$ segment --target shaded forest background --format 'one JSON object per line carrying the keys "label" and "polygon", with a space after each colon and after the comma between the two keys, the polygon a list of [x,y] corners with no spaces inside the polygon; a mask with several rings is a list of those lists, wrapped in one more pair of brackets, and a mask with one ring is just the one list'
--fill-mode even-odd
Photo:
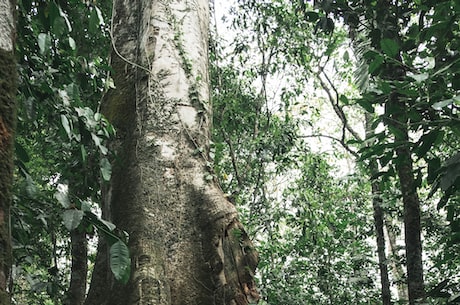
{"label": "shaded forest background", "polygon": [[[460,304],[460,209],[459,202],[460,172],[460,53],[460,4],[456,1],[268,1],[253,0],[238,2],[224,17],[234,36],[229,42],[215,15],[209,41],[213,114],[212,145],[209,164],[222,189],[239,210],[240,216],[261,255],[257,277],[263,304],[415,304],[415,299],[423,299],[424,304]],[[113,86],[109,64],[111,20],[111,3],[105,2],[70,0],[57,2],[20,0],[18,4],[17,55],[19,78],[14,194],[11,212],[13,263],[11,290],[14,304],[72,304],[72,280],[90,278],[98,238],[106,238],[114,246],[115,258],[112,271],[117,279],[125,281],[125,266],[129,260],[124,247],[126,236],[100,215],[101,188],[111,177],[111,163],[115,157],[106,142],[116,137],[116,130],[100,112],[100,103],[105,92]],[[71,269],[71,263],[76,257],[85,264]]]}

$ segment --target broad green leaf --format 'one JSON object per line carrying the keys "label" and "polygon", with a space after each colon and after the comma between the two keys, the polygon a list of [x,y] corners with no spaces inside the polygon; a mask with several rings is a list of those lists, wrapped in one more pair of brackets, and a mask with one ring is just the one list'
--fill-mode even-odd
{"label": "broad green leaf", "polygon": [[130,275],[130,269],[131,261],[128,248],[126,244],[120,240],[119,240],[110,247],[110,267],[113,274],[116,279],[117,280],[125,284],[128,282]]}
{"label": "broad green leaf", "polygon": [[398,54],[399,50],[399,46],[398,43],[391,39],[385,38],[380,41],[380,45],[382,49],[383,52],[390,57],[394,57]]}
{"label": "broad green leaf", "polygon": [[111,222],[107,221],[103,219],[100,219],[101,223],[110,231],[113,231],[116,227],[116,225]]}
{"label": "broad green leaf", "polygon": [[339,100],[345,105],[349,105],[349,101],[347,97],[348,96],[342,95],[340,95]]}
{"label": "broad green leaf", "polygon": [[93,133],[91,133],[91,136],[95,144],[100,150],[100,152],[104,155],[106,155],[108,151],[108,149],[103,145],[102,144],[102,139],[95,134]]}
{"label": "broad green leaf", "polygon": [[81,200],[80,202],[81,206],[81,210],[85,212],[90,212],[91,210],[91,203],[85,200]]}
{"label": "broad green leaf", "polygon": [[377,55],[369,64],[368,70],[370,74],[374,75],[374,74],[380,67],[384,61],[384,57],[379,55]]}
{"label": "broad green leaf", "polygon": [[[440,188],[444,191],[445,191],[457,182],[457,179],[460,178],[460,161],[456,161],[458,162],[453,162],[450,164],[446,165],[447,167],[445,173],[441,176],[440,183]],[[456,156],[460,156],[460,154]],[[456,158],[454,157],[455,158],[450,158],[452,159]]]}
{"label": "broad green leaf", "polygon": [[61,114],[61,123],[69,138],[70,140],[72,137],[71,128],[70,123],[67,117],[63,114]]}
{"label": "broad green leaf", "polygon": [[399,128],[395,127],[391,125],[389,125],[388,128],[391,133],[395,136],[395,138],[397,141],[406,140],[406,134]]}
{"label": "broad green leaf", "polygon": [[69,208],[70,206],[70,201],[68,197],[68,193],[62,190],[58,190],[54,195],[55,199],[65,208]]}
{"label": "broad green leaf", "polygon": [[444,100],[436,103],[432,105],[432,108],[436,110],[440,110],[445,107],[450,105],[455,102],[460,102],[460,95],[458,95],[454,97],[453,98]]}
{"label": "broad green leaf", "polygon": [[105,181],[110,181],[112,170],[110,162],[106,159],[108,158],[102,158],[100,161],[100,169],[102,176]]}
{"label": "broad green leaf", "polygon": [[429,159],[427,161],[428,167],[428,171],[427,182],[430,184],[432,184],[435,180],[439,173],[439,170],[441,166],[441,162],[439,158],[435,157],[437,158]]}
{"label": "broad green leaf", "polygon": [[84,212],[80,210],[76,209],[70,209],[63,212],[63,220],[65,227],[69,230],[73,230],[77,228],[81,222],[83,218]]}
{"label": "broad green leaf", "polygon": [[52,30],[56,37],[60,37],[65,33],[66,29],[66,23],[64,18],[60,16],[59,16],[54,20]]}
{"label": "broad green leaf", "polygon": [[72,50],[76,50],[76,45],[75,40],[71,37],[69,36],[68,40],[69,44],[69,46],[70,46]]}
{"label": "broad green leaf", "polygon": [[38,41],[39,51],[41,55],[42,55],[49,52],[51,45],[51,38],[49,34],[47,33],[40,33],[38,36]]}
{"label": "broad green leaf", "polygon": [[100,11],[96,8],[92,7],[94,8],[91,10],[89,21],[89,30],[91,34],[96,34],[98,30],[99,32],[99,27],[101,24],[101,16]]}
{"label": "broad green leaf", "polygon": [[30,198],[34,198],[37,192],[37,188],[33,179],[32,178],[29,174],[26,174],[26,184],[25,189],[27,194]]}
{"label": "broad green leaf", "polygon": [[357,103],[367,111],[371,113],[375,113],[373,112],[375,111],[371,101],[370,101],[366,99],[357,99]]}
{"label": "broad green leaf", "polygon": [[102,25],[104,24],[104,21],[102,13],[100,9],[98,8],[100,7],[94,6],[95,11],[96,9],[98,20],[99,18],[99,24]]}
{"label": "broad green leaf", "polygon": [[21,144],[16,141],[15,142],[15,149],[16,157],[20,160],[25,163],[29,162],[30,160],[29,156],[26,150]]}
{"label": "broad green leaf", "polygon": [[313,22],[317,20],[318,20],[319,16],[317,12],[311,11],[307,11],[309,12],[305,12],[305,17],[307,21]]}
{"label": "broad green leaf", "polygon": [[429,74],[427,73],[421,73],[419,74],[413,74],[408,76],[412,78],[418,83],[420,83],[428,79],[429,78]]}
{"label": "broad green leaf", "polygon": [[424,157],[426,154],[431,148],[435,142],[438,138],[440,136],[442,137],[444,133],[441,131],[437,129],[435,129],[426,134],[421,137],[419,141],[420,145],[415,149],[415,153],[416,153],[418,157]]}
{"label": "broad green leaf", "polygon": [[59,8],[55,1],[49,1],[47,10],[48,16],[49,19],[51,24],[54,24],[55,20],[60,17],[59,10]]}

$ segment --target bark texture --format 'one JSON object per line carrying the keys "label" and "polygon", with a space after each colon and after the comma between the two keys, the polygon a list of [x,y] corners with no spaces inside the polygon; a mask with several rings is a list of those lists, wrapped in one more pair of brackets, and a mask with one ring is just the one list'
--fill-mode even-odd
{"label": "bark texture", "polygon": [[408,302],[409,297],[408,296],[407,285],[405,284],[405,280],[406,276],[402,266],[399,262],[399,258],[400,256],[399,251],[400,247],[397,244],[397,237],[394,231],[394,225],[387,219],[385,219],[385,226],[388,237],[389,245],[389,250],[392,257],[390,261],[393,277],[393,282],[396,284],[397,288],[398,301],[401,303],[404,302]]}
{"label": "bark texture", "polygon": [[15,3],[9,0],[0,0],[0,304],[8,305],[11,301],[10,293],[8,288],[9,284],[12,259],[11,248],[11,237],[9,224],[12,195],[11,190],[12,186],[13,174],[14,133],[16,124],[16,100],[17,74],[14,53],[13,49],[15,30],[13,14]]}
{"label": "bark texture", "polygon": [[[395,147],[396,158],[394,162],[398,178],[400,185],[400,189],[404,207],[404,234],[406,250],[406,258],[407,278],[409,302],[410,305],[416,304],[425,297],[422,257],[422,252],[420,211],[420,202],[417,191],[417,185],[414,178],[412,154],[410,147],[409,133],[407,112],[409,111],[409,106],[410,100],[396,91],[389,94],[385,107],[386,123],[394,135],[394,143],[398,145]],[[397,6],[390,1],[386,0],[379,0],[377,5],[381,8],[389,8],[378,11],[376,15],[376,19],[379,29],[382,29],[382,35],[381,39],[391,39],[396,42],[400,41],[400,36],[401,31],[397,14]],[[407,73],[402,66],[394,63],[386,63],[386,67],[382,73],[381,78],[389,83],[403,80]],[[399,51],[395,56],[396,62],[403,62]]]}
{"label": "bark texture", "polygon": [[[382,303],[384,305],[391,305],[391,296],[389,276],[388,267],[388,263],[385,250],[386,251],[384,229],[384,211],[382,207],[381,188],[378,180],[374,179],[371,183],[374,222],[376,236],[378,260],[380,274]],[[370,160],[369,169],[371,176],[375,176],[379,172],[377,160]],[[366,114],[366,131],[368,139],[374,133],[371,126],[372,120],[371,122],[370,114]]]}
{"label": "bark texture", "polygon": [[84,304],[86,294],[87,272],[88,271],[87,262],[88,257],[87,252],[87,245],[86,232],[77,229],[70,231],[71,243],[71,257],[72,261],[71,272],[70,284],[67,293],[67,301],[64,303],[67,305],[80,305]]}
{"label": "bark texture", "polygon": [[118,139],[113,145],[117,152],[111,182],[105,197],[105,213],[117,226],[130,234],[129,244],[132,260],[132,273],[128,285],[115,283],[107,271],[107,255],[101,245],[86,305],[173,304],[221,304],[244,305],[258,300],[258,294],[254,286],[253,275],[258,260],[258,256],[237,217],[235,207],[227,201],[214,180],[208,155],[210,115],[207,63],[208,11],[208,1],[138,1],[116,0],[114,4],[113,35],[114,51],[112,55],[113,76],[116,88],[107,94],[102,110],[118,129]]}

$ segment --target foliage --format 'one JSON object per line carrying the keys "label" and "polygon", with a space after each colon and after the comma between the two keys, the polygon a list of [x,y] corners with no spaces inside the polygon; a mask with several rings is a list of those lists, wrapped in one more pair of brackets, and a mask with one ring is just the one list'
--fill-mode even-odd
{"label": "foliage", "polygon": [[[414,162],[414,174],[417,189],[423,196],[423,223],[425,238],[426,269],[434,268],[442,273],[427,272],[428,286],[432,287],[450,277],[448,289],[444,291],[444,302],[455,299],[457,287],[455,283],[459,265],[451,254],[457,248],[458,212],[458,96],[457,76],[459,54],[455,46],[459,38],[458,5],[455,1],[428,2],[424,1],[388,3],[384,1],[317,1],[313,7],[306,1],[240,1],[232,26],[239,31],[233,45],[237,72],[243,80],[260,78],[262,96],[250,92],[243,99],[253,99],[253,103],[247,102],[243,106],[253,105],[260,96],[265,97],[273,92],[264,92],[272,76],[279,83],[284,84],[280,76],[291,75],[285,86],[292,88],[289,104],[297,106],[312,83],[323,89],[343,127],[338,140],[348,150],[358,156],[358,166],[367,167],[370,159],[378,160],[381,171],[372,178],[378,180],[385,193],[395,200],[383,202],[387,217],[398,221],[402,213],[399,207],[401,203],[400,182],[396,172],[402,161],[395,152],[401,147],[407,147]],[[276,204],[265,204],[256,217],[252,207],[246,207],[248,200],[253,204],[253,197],[237,201],[251,218],[248,222],[262,228],[278,223],[265,218],[291,207],[278,208],[279,195],[271,195],[278,186],[274,177],[262,171],[258,193]],[[354,113],[373,113],[372,129],[378,131],[363,140],[354,130],[352,118]],[[408,108],[401,119],[409,134],[408,141],[400,142],[404,135],[390,121],[401,112],[385,101],[393,94],[397,94]],[[261,250],[265,258],[281,254],[283,247],[288,247],[292,238],[277,238],[264,243],[268,250]],[[285,165],[272,160],[262,168],[276,168],[276,172],[291,176],[289,165],[300,161],[294,156]],[[245,151],[249,148],[232,149],[230,144],[241,143],[246,131],[242,131],[244,119],[239,119],[236,140],[228,142],[228,151]],[[351,52],[358,59],[357,84],[351,83],[349,77],[355,66]],[[389,11],[397,19],[373,21],[379,13]],[[233,80],[230,85],[228,104],[235,104],[231,93],[242,86]],[[240,164],[250,159],[246,156],[227,157],[230,162]],[[271,265],[274,274],[281,273],[282,260]],[[433,200],[439,198],[438,208],[448,212],[434,213]],[[303,145],[295,137],[293,147],[298,149]],[[232,111],[231,118],[241,116],[242,111]],[[404,71],[404,77],[395,77],[395,71]],[[286,108],[286,116],[291,117],[293,108]],[[360,90],[360,95],[353,94],[353,87]],[[287,155],[298,156],[291,148]],[[349,89],[341,89],[344,79]],[[266,277],[261,283],[263,287],[269,281]],[[387,33],[399,30],[395,37]],[[295,126],[309,126],[298,121]],[[217,93],[222,94],[222,82]],[[283,97],[275,92],[274,97]],[[277,104],[269,99],[268,104]],[[269,128],[267,132],[278,132]],[[269,247],[277,242],[281,245]],[[426,190],[432,185],[431,193]],[[218,95],[217,99],[227,99]],[[450,226],[445,226],[446,219]],[[281,289],[277,289],[278,297]]]}
{"label": "foliage", "polygon": [[255,238],[260,257],[259,269],[259,285],[265,304],[333,304],[350,301],[354,304],[366,304],[379,299],[374,281],[367,274],[376,274],[372,258],[367,258],[371,248],[368,242],[372,228],[367,220],[371,215],[363,182],[355,178],[336,179],[330,174],[333,170],[322,155],[313,153],[305,147],[306,143],[299,137],[301,122],[292,115],[292,109],[297,105],[295,89],[289,87],[289,82],[281,89],[282,95],[271,99],[256,91],[258,75],[239,67],[219,65],[227,60],[221,56],[222,51],[215,49],[212,55],[214,60],[212,68],[214,121],[213,147],[215,170],[224,190],[240,210],[240,215]]}
{"label": "foliage", "polygon": [[[211,36],[211,79],[213,107],[212,154],[215,172],[223,190],[237,207],[257,245],[260,257],[258,278],[264,304],[366,304],[379,302],[376,258],[373,254],[372,199],[370,180],[378,181],[388,232],[400,240],[403,212],[397,167],[402,163],[396,152],[401,147],[407,148],[412,160],[417,193],[421,196],[427,302],[434,304],[456,304],[459,298],[460,207],[459,203],[460,165],[459,148],[460,64],[460,4],[456,0],[428,1],[325,1],[252,0],[241,1],[233,12],[232,29],[237,32],[230,55],[225,53],[223,41],[216,35]],[[12,216],[14,255],[14,300],[16,304],[60,304],[64,301],[70,272],[69,229],[83,232],[91,242],[96,231],[108,241],[112,271],[116,279],[127,283],[130,265],[126,234],[100,216],[101,187],[110,179],[112,154],[108,142],[116,136],[114,128],[99,111],[99,104],[106,90],[113,86],[108,61],[110,41],[107,22],[110,2],[18,0],[17,50],[19,67],[19,106],[15,161],[17,169]],[[356,156],[357,171],[349,175],[338,175],[339,158]],[[321,141],[309,141],[317,137],[331,139],[345,148],[342,154],[334,143],[330,145],[331,155],[317,148]],[[387,259],[391,266],[401,267],[405,259],[396,248]],[[364,138],[358,130],[363,129],[364,113],[370,114],[372,131]],[[373,21],[380,12],[390,12],[394,19]],[[369,176],[370,159],[378,162],[379,172]],[[334,125],[322,126],[323,118],[332,114]],[[387,102],[395,94],[405,109]],[[392,280],[401,280],[394,270]],[[395,116],[401,125],[393,125]]]}
{"label": "foliage", "polygon": [[[110,6],[100,6],[95,3],[82,1],[67,1],[63,2],[18,0],[18,33],[17,50],[20,76],[18,125],[17,129],[16,150],[18,174],[12,216],[15,264],[15,298],[19,304],[23,298],[37,298],[37,304],[61,303],[68,279],[68,273],[69,243],[68,230],[80,230],[92,236],[95,228],[104,235],[108,234],[118,242],[125,240],[112,226],[99,218],[100,185],[111,178],[110,154],[106,142],[116,134],[114,128],[99,112],[99,101],[111,82],[107,57],[109,42],[106,22]],[[49,294],[49,300],[43,293]]]}

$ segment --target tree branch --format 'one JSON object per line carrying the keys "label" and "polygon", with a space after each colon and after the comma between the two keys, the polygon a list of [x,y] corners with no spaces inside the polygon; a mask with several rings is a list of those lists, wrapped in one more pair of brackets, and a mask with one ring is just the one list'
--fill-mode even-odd
{"label": "tree branch", "polygon": [[[362,139],[356,131],[352,128],[350,126],[343,110],[339,104],[339,93],[332,82],[322,68],[317,76],[322,87],[325,91],[328,96],[331,105],[334,111],[342,122],[343,125],[342,138],[343,141],[345,136],[345,131],[348,131],[357,141],[362,141]],[[333,95],[330,88],[335,92],[335,98]],[[324,76],[326,80],[325,82],[321,76],[321,75],[325,75]]]}
{"label": "tree branch", "polygon": [[355,157],[359,157],[359,154],[353,150],[345,143],[344,139],[339,139],[335,137],[327,135],[320,134],[316,134],[314,135],[307,135],[299,136],[299,138],[327,138],[340,143],[343,148]]}

